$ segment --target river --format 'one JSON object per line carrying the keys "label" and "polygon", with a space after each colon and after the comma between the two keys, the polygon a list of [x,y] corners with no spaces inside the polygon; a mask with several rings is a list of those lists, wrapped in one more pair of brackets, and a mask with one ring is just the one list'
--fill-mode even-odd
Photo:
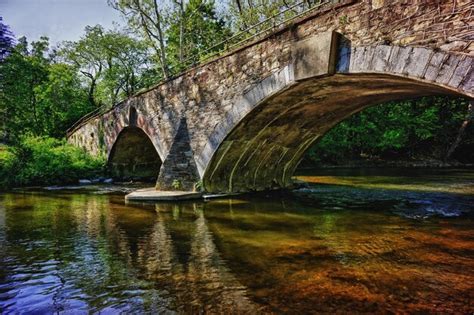
{"label": "river", "polygon": [[308,186],[289,192],[244,196],[195,202],[148,204],[126,204],[121,193],[114,192],[117,187],[61,188],[17,190],[0,194],[0,313],[50,313],[54,312],[91,313],[237,313],[242,314],[275,313],[301,314],[306,313],[474,313],[474,170],[380,170],[310,171],[299,172],[298,179],[309,182]]}

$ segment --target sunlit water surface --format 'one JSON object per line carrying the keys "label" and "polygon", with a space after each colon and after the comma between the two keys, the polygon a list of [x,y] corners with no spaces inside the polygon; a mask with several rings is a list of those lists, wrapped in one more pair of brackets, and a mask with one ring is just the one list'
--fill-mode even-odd
{"label": "sunlit water surface", "polygon": [[383,172],[376,173],[313,174],[309,171],[301,178],[313,182],[310,186],[287,194],[156,205],[124,204],[123,195],[111,195],[110,187],[89,191],[76,190],[22,191],[0,194],[0,313],[102,312],[197,313],[313,313],[396,312],[473,313],[474,306],[474,171],[456,170],[406,174]]}

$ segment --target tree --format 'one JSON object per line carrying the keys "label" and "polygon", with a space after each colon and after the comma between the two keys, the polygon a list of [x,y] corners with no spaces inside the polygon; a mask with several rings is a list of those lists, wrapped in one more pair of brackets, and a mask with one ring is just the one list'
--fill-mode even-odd
{"label": "tree", "polygon": [[49,65],[47,80],[42,84],[36,87],[35,91],[38,101],[38,113],[42,133],[54,137],[59,138],[64,136],[66,130],[76,121],[92,109],[87,100],[87,91],[81,86],[81,82],[74,67],[63,63],[57,63]]}
{"label": "tree", "polygon": [[[230,3],[230,11],[232,16],[233,26],[235,30],[244,30],[252,26],[257,25],[252,31],[254,33],[264,30],[272,26],[301,12],[305,8],[302,6],[295,6],[300,0],[249,0],[245,1],[239,0],[232,0]],[[306,8],[311,6],[320,1],[306,1]],[[264,20],[274,17],[274,19],[263,23]],[[285,12],[282,15],[281,12]]]}
{"label": "tree", "polygon": [[131,37],[124,33],[119,31],[105,31],[101,25],[87,26],[85,30],[85,34],[78,42],[65,42],[59,52],[64,61],[74,66],[88,80],[88,98],[92,107],[98,107],[106,104],[110,105],[114,105],[120,97],[132,95],[140,85],[140,73],[145,70],[148,65],[147,49],[144,43]]}
{"label": "tree", "polygon": [[0,61],[2,61],[8,54],[11,50],[14,44],[14,38],[13,34],[10,29],[9,26],[3,23],[3,19],[0,15]]}
{"label": "tree", "polygon": [[29,46],[25,37],[19,39],[18,43],[0,65],[0,75],[2,79],[0,83],[0,112],[1,118],[0,133],[5,142],[15,142],[24,134],[32,134],[36,136],[41,136],[45,135],[59,137],[63,136],[68,126],[91,109],[88,105],[85,91],[81,85],[76,70],[65,64],[57,63],[49,56],[49,47],[48,38],[43,37]]}
{"label": "tree", "polygon": [[154,51],[154,57],[160,68],[162,77],[166,79],[170,76],[166,51],[165,27],[164,23],[166,7],[162,4],[161,6],[158,4],[158,0],[108,0],[109,5],[118,10],[126,17],[128,22],[131,27],[141,32],[147,43]]}
{"label": "tree", "polygon": [[28,131],[36,135],[40,134],[40,126],[38,116],[38,107],[37,96],[35,93],[35,88],[43,83],[47,77],[47,65],[48,61],[44,54],[48,44],[48,38],[42,37],[39,41],[33,42],[31,51],[28,51],[28,46],[26,38],[20,38],[19,43],[4,60],[0,65],[0,75],[2,79],[0,86],[2,93],[0,96],[0,106],[2,117],[2,124],[4,139],[9,141],[13,131],[19,134]]}
{"label": "tree", "polygon": [[171,0],[167,2],[158,2],[154,0],[109,0],[109,4],[121,12],[127,20],[130,26],[141,33],[147,45],[154,53],[154,60],[160,70],[160,76],[156,78],[155,82],[161,79],[168,79],[172,74],[176,74],[191,65],[201,60],[202,57],[222,49],[223,45],[216,47],[214,46],[232,34],[230,29],[223,18],[218,17],[215,8],[215,2],[203,0]]}
{"label": "tree", "polygon": [[67,42],[63,43],[63,48],[59,51],[59,55],[64,57],[66,62],[70,62],[89,80],[88,89],[88,98],[92,107],[98,107],[98,103],[95,98],[96,89],[99,78],[102,74],[103,68],[103,58],[101,50],[96,43],[98,43],[103,33],[102,27],[92,27],[86,26],[86,35],[81,38],[78,42]]}
{"label": "tree", "polygon": [[106,53],[107,59],[106,67],[104,73],[104,78],[101,83],[104,87],[104,89],[109,91],[109,102],[114,105],[120,97],[128,97],[134,94],[137,89],[144,86],[141,77],[142,73],[148,70],[150,62],[147,48],[144,42],[136,39],[121,32],[108,32],[104,38],[103,48]]}
{"label": "tree", "polygon": [[169,61],[172,68],[180,71],[194,63],[200,61],[201,58],[220,50],[224,49],[224,45],[216,46],[217,43],[221,42],[232,34],[230,29],[223,18],[219,18],[216,13],[214,1],[196,0],[190,0],[184,6],[182,2],[176,2],[179,9],[170,15],[166,34],[167,42],[167,49]]}

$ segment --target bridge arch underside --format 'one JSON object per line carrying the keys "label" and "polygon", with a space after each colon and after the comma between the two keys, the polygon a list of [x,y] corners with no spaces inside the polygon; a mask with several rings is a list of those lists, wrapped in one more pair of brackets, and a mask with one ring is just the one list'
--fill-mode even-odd
{"label": "bridge arch underside", "polygon": [[404,77],[382,74],[338,74],[328,77],[301,81],[281,93],[268,98],[258,105],[237,124],[218,147],[205,171],[203,178],[204,189],[213,192],[237,192],[258,191],[291,187],[293,173],[307,150],[316,141],[335,125],[352,115],[372,105],[381,104],[389,101],[410,99],[433,95],[461,95],[444,87]]}
{"label": "bridge arch underside", "polygon": [[130,126],[123,129],[118,136],[110,152],[108,160],[108,172],[114,179],[125,180],[131,180],[155,181],[159,173],[162,162],[151,140],[143,130],[138,127]]}

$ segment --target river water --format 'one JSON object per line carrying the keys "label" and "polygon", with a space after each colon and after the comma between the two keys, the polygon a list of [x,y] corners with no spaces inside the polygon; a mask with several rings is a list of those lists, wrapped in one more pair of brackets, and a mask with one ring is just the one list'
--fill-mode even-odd
{"label": "river water", "polygon": [[25,190],[0,194],[0,313],[95,313],[231,313],[248,314],[267,313],[393,313],[397,312],[474,313],[474,170],[409,171],[403,170],[352,171],[303,172],[298,178],[311,183],[306,187],[287,193],[244,196],[198,202],[147,204],[125,204],[123,194],[111,193],[115,187],[97,187],[86,190],[75,189]]}

